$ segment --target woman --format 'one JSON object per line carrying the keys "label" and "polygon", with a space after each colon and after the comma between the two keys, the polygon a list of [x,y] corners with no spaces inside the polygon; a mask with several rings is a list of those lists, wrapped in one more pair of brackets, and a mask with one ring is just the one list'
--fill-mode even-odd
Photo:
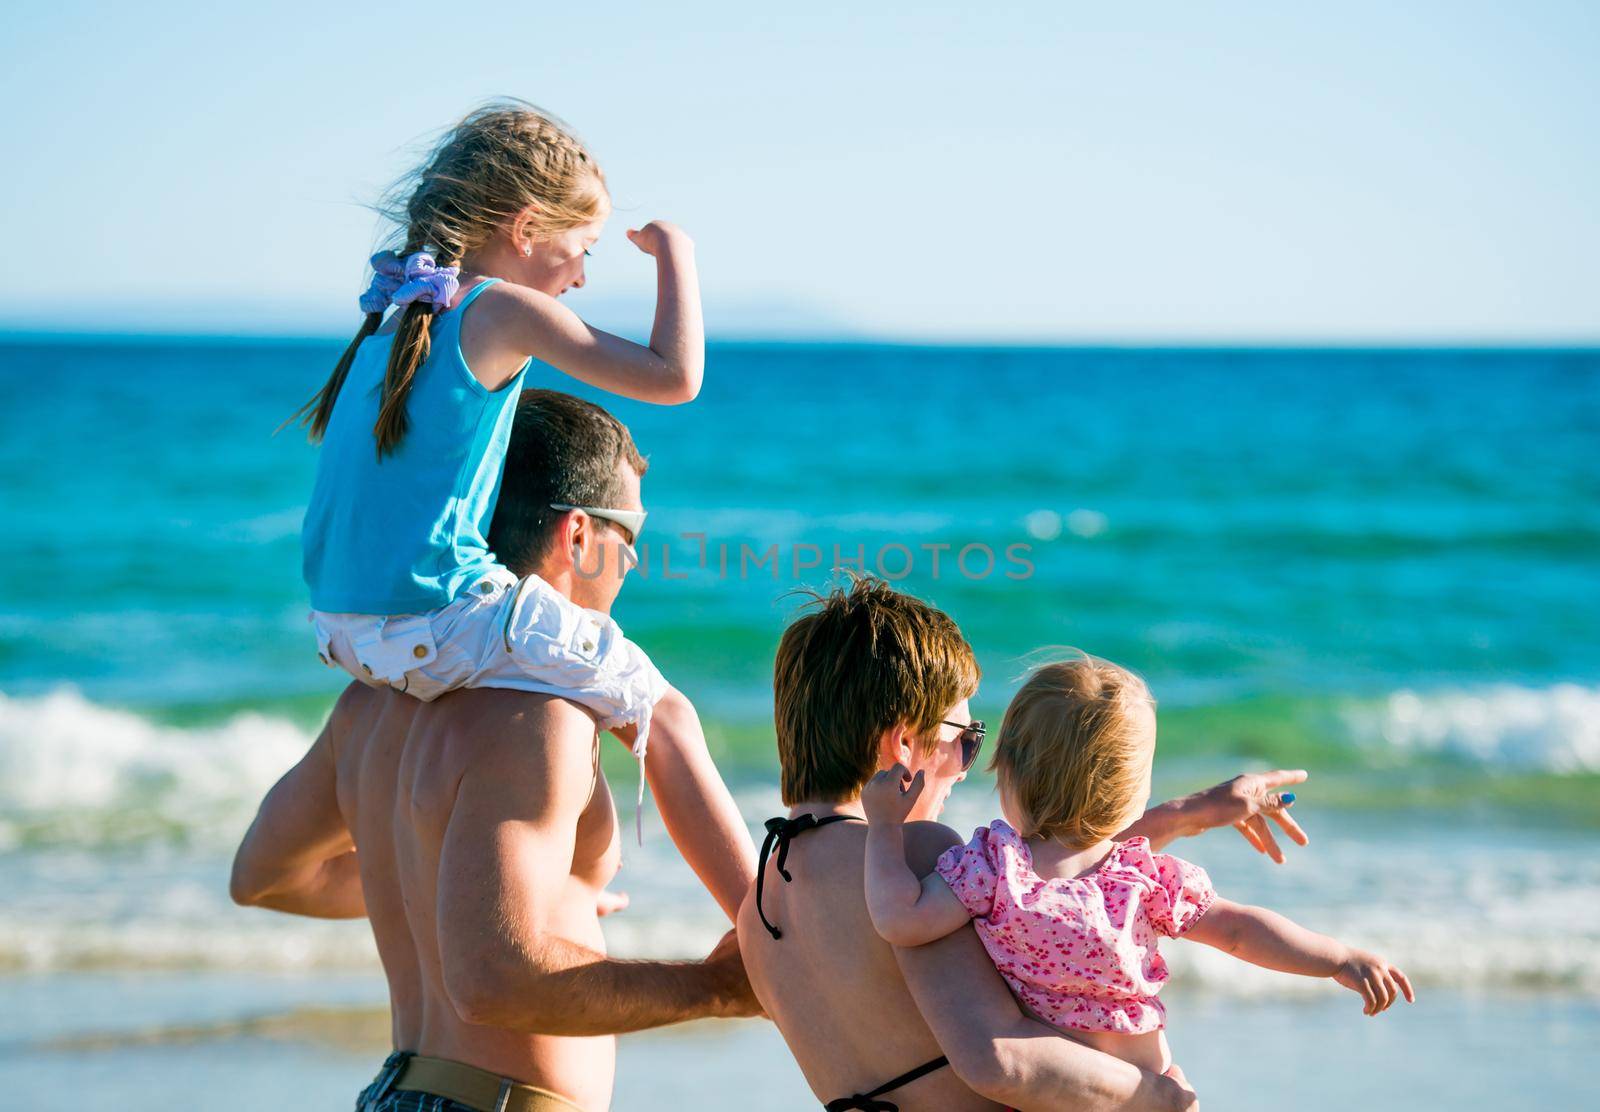
{"label": "woman", "polygon": [[[829,1112],[968,1112],[1003,1104],[1027,1108],[1160,1109],[1197,1107],[1179,1071],[1161,1077],[1087,1048],[1024,1016],[970,928],[914,950],[895,950],[879,939],[866,910],[863,879],[866,830],[859,791],[875,772],[901,762],[927,783],[905,831],[908,863],[922,875],[960,836],[931,820],[976,758],[984,728],[970,720],[968,701],[977,688],[978,670],[970,648],[949,616],[879,581],[865,579],[827,596],[785,631],[775,663],[775,720],[787,817],[770,820],[757,884],[739,911],[740,950],[755,993],[782,1033],[810,1085]],[[1133,829],[1158,844],[1224,824],[1236,824],[1258,850],[1282,860],[1264,817],[1271,816],[1298,843],[1306,840],[1272,789],[1305,778],[1301,771],[1244,777],[1151,810]]]}

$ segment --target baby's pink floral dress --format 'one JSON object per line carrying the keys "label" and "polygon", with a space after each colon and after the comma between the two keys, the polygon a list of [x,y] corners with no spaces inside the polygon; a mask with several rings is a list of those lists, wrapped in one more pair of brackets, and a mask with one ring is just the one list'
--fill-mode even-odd
{"label": "baby's pink floral dress", "polygon": [[1152,853],[1147,839],[1138,836],[1116,844],[1094,873],[1078,878],[1041,878],[1034,870],[1029,846],[1009,824],[999,820],[976,830],[970,843],[949,849],[937,862],[937,871],[967,909],[990,956],[1017,996],[1042,1018],[1061,1028],[1137,1035],[1161,1029],[1166,1011],[1157,994],[1170,975],[1158,948],[1158,936],[1177,937],[1188,931],[1210,906],[1216,895],[1205,870],[1174,856]]}

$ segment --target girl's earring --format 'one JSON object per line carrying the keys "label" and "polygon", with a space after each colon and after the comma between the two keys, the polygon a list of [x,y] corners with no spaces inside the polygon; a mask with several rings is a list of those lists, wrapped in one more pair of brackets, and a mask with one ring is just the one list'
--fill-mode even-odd
{"label": "girl's earring", "polygon": [[531,242],[528,242],[523,245],[523,253],[525,257],[531,257],[532,251],[532,246]]}

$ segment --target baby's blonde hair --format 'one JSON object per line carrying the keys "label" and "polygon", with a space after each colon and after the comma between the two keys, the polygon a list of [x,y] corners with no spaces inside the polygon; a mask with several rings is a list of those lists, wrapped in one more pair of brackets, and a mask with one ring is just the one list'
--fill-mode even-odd
{"label": "baby's blonde hair", "polygon": [[1143,679],[1114,663],[1086,655],[1042,666],[1030,676],[1007,707],[991,766],[1015,803],[1024,836],[1042,834],[1076,847],[1088,847],[1115,835],[1122,828],[1134,799],[1143,785],[1149,753],[1136,708],[1155,703]]}

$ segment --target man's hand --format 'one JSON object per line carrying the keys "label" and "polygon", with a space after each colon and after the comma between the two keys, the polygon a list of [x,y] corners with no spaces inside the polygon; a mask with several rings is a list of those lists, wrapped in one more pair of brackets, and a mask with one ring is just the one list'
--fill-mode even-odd
{"label": "man's hand", "polygon": [[693,244],[687,233],[677,226],[668,222],[655,220],[638,229],[627,229],[626,234],[630,241],[644,253],[658,258],[668,249],[681,249],[692,248]]}
{"label": "man's hand", "polygon": [[748,979],[738,944],[736,930],[728,930],[705,960],[704,965],[716,980],[725,1008],[717,1014],[727,1018],[766,1017]]}
{"label": "man's hand", "polygon": [[903,824],[923,791],[925,781],[924,774],[920,771],[913,777],[905,765],[897,763],[892,768],[876,773],[862,789],[861,798],[864,811],[870,825],[894,826]]}

